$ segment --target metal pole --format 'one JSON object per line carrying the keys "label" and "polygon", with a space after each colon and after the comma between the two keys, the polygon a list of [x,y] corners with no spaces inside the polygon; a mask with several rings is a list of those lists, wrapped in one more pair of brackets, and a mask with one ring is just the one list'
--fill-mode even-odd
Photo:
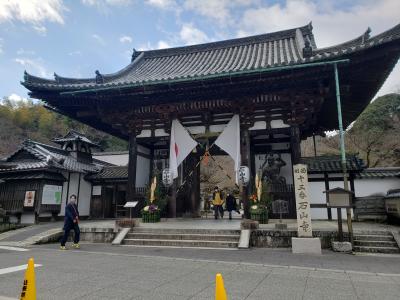
{"label": "metal pole", "polygon": [[[345,149],[344,137],[344,133],[342,119],[341,101],[340,96],[340,91],[338,71],[337,65],[335,62],[334,67],[335,81],[336,89],[337,111],[338,112],[339,134],[340,140],[341,162],[343,175],[344,185],[344,189],[348,191],[349,189],[347,174],[347,167]],[[351,215],[351,208],[346,208],[347,217],[347,221],[349,237],[351,243],[353,246],[353,233]]]}

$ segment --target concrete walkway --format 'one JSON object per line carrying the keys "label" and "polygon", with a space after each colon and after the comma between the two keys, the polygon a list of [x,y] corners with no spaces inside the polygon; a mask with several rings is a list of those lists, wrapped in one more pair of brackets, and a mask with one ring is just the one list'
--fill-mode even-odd
{"label": "concrete walkway", "polygon": [[[167,300],[174,299],[213,299],[215,291],[215,273],[222,273],[229,300],[288,299],[364,299],[399,299],[400,291],[400,260],[396,258],[371,258],[326,252],[323,256],[303,255],[294,255],[285,250],[256,249],[255,251],[227,251],[189,250],[185,249],[170,251],[171,257],[160,257],[166,253],[156,249],[148,252],[159,252],[158,256],[142,255],[138,253],[146,250],[110,246],[82,244],[81,250],[59,251],[55,245],[34,246],[29,252],[0,252],[0,269],[24,264],[32,256],[42,267],[35,269],[38,299],[161,299]],[[0,275],[0,295],[17,298],[21,290],[24,271]]]}

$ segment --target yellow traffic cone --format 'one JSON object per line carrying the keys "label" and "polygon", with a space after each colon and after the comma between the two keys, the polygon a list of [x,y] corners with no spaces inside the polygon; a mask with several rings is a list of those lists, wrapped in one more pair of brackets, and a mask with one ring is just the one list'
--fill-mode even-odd
{"label": "yellow traffic cone", "polygon": [[223,278],[221,274],[219,273],[217,274],[216,275],[216,285],[215,296],[215,300],[227,300],[227,295],[224,286]]}
{"label": "yellow traffic cone", "polygon": [[36,300],[36,289],[35,282],[34,263],[34,259],[30,258],[28,262],[27,271],[26,269],[25,275],[24,282],[21,294],[20,300]]}

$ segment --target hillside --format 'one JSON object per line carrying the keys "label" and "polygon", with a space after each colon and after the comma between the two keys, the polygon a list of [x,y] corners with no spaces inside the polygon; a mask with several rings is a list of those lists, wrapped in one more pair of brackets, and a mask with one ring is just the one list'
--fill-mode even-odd
{"label": "hillside", "polygon": [[99,131],[66,117],[48,110],[40,103],[33,103],[32,101],[15,103],[6,98],[0,103],[0,159],[15,151],[24,140],[29,139],[49,144],[53,144],[52,139],[66,134],[71,129],[77,130],[85,134],[95,142],[99,143],[104,151],[110,151],[127,150],[127,143],[124,141]]}
{"label": "hillside", "polygon": [[[367,106],[367,107],[356,120],[351,128],[347,130],[345,136],[346,148],[346,152],[359,155],[369,167],[400,166],[400,94],[389,94],[378,98]],[[326,137],[316,137],[317,145],[317,154],[339,154],[339,139],[338,134]],[[310,138],[302,143],[302,154],[305,156],[314,156],[312,138]]]}

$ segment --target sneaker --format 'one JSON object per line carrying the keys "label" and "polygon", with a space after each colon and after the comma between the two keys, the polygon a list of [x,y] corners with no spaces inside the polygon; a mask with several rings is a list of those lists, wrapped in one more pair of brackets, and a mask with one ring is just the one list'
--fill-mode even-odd
{"label": "sneaker", "polygon": [[72,246],[76,249],[79,249],[80,247],[81,246],[77,243],[76,245],[75,242]]}
{"label": "sneaker", "polygon": [[60,246],[60,250],[66,250],[68,249],[64,246]]}

